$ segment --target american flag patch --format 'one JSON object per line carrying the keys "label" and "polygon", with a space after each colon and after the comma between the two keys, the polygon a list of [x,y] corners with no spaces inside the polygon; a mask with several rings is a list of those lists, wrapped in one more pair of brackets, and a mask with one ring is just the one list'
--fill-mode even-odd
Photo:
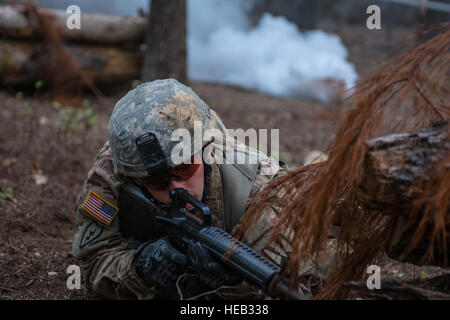
{"label": "american flag patch", "polygon": [[119,210],[118,208],[102,198],[98,194],[91,190],[89,194],[83,204],[82,208],[98,220],[107,225],[110,225],[112,221],[116,215]]}

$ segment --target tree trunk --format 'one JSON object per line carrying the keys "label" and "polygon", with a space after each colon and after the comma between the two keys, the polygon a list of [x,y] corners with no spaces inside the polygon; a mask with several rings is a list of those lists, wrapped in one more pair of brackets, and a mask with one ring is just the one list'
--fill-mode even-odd
{"label": "tree trunk", "polygon": [[147,33],[147,49],[145,55],[142,73],[142,81],[150,81],[158,79],[173,78],[187,85],[187,60],[186,35],[187,31],[186,20],[186,0],[152,0]]}

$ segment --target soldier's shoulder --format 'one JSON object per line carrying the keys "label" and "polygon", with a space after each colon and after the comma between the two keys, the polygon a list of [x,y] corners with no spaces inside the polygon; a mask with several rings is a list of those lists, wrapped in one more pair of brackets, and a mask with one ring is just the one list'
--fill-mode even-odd
{"label": "soldier's shoulder", "polygon": [[94,168],[97,167],[101,167],[108,171],[114,172],[112,171],[114,171],[112,160],[112,155],[111,148],[108,140],[105,143],[95,157],[94,163],[92,167]]}
{"label": "soldier's shoulder", "polygon": [[[100,202],[105,203],[114,208],[118,207],[119,190],[120,186],[124,181],[124,177],[117,175],[114,171],[114,166],[112,160],[111,149],[107,141],[96,156],[93,165],[89,171],[81,192],[78,198],[77,204],[81,209],[85,203],[97,199],[100,204]],[[82,212],[87,210],[85,208]]]}
{"label": "soldier's shoulder", "polygon": [[91,169],[89,170],[87,180],[87,184],[91,183],[96,185],[100,183],[102,187],[110,189],[117,197],[118,195],[120,185],[124,182],[124,177],[119,174],[115,172],[112,158],[112,154],[110,146],[108,141],[107,141],[96,156],[94,163]]}

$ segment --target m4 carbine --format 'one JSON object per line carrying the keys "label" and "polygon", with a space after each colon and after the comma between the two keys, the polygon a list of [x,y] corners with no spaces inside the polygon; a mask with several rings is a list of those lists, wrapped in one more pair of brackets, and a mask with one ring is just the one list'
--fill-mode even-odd
{"label": "m4 carbine", "polygon": [[[170,196],[172,200],[172,204],[171,209],[168,214],[154,217],[157,219],[175,226],[190,237],[200,242],[209,250],[210,254],[235,271],[241,278],[258,287],[270,296],[298,300],[308,300],[308,298],[289,288],[287,284],[281,279],[281,268],[276,264],[245,244],[235,238],[225,231],[217,227],[211,225],[211,220],[210,209],[203,203],[197,200],[184,189],[178,188],[170,191]],[[126,187],[123,191],[128,192],[134,201],[134,207],[154,207],[154,204],[144,195],[140,189],[131,187]],[[202,212],[203,217],[203,221],[188,212],[185,208],[187,202]]]}

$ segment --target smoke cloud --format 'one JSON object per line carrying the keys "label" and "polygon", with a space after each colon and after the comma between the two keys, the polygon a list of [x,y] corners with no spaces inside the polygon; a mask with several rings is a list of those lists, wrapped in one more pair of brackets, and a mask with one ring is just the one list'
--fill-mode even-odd
{"label": "smoke cloud", "polygon": [[336,81],[342,81],[344,87],[348,88],[354,85],[357,76],[354,66],[347,61],[347,50],[338,36],[315,30],[301,33],[295,25],[282,17],[275,17],[269,14],[264,15],[256,27],[251,28],[246,14],[253,1],[226,0],[188,0],[188,72],[191,79],[234,85],[272,95],[287,97],[308,97],[328,102],[337,89],[329,83],[336,85]]}

